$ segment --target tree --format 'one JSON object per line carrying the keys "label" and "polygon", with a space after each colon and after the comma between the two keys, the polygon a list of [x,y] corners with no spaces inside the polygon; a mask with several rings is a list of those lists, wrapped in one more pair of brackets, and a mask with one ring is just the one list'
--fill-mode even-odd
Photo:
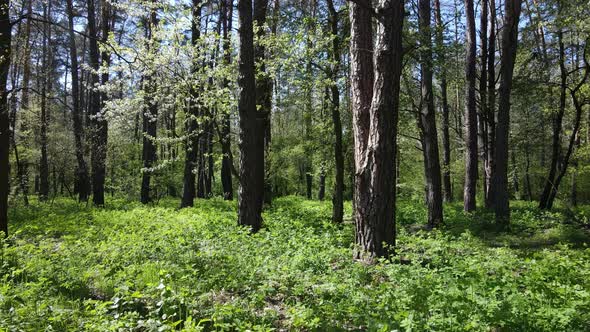
{"label": "tree", "polygon": [[476,92],[476,37],[473,0],[465,0],[466,19],[467,23],[466,36],[466,62],[465,67],[466,83],[465,122],[465,143],[466,147],[465,156],[465,169],[464,200],[464,210],[468,212],[476,210],[476,191],[478,166],[477,127]]}
{"label": "tree", "polygon": [[10,0],[0,0],[0,232],[4,232],[4,236],[8,236],[8,217],[7,213],[8,209],[9,183],[9,150],[10,138],[8,99],[7,83],[11,57],[11,24],[9,14]]}
{"label": "tree", "polygon": [[80,104],[79,89],[79,73],[78,58],[74,30],[74,12],[72,0],[67,0],[66,4],[68,17],[70,59],[72,108],[73,131],[75,142],[75,151],[77,163],[76,173],[76,177],[79,199],[81,201],[87,201],[90,186],[86,162],[84,158],[84,146],[83,141],[84,131],[82,110]]}
{"label": "tree", "polygon": [[342,125],[340,115],[340,92],[337,83],[338,75],[338,71],[340,67],[341,58],[340,54],[341,50],[341,41],[338,32],[339,15],[334,6],[333,0],[327,0],[328,10],[328,23],[332,39],[331,49],[329,55],[332,65],[329,72],[331,83],[330,87],[331,97],[331,112],[334,134],[335,181],[332,201],[333,205],[332,221],[336,223],[342,223],[343,219],[343,202],[344,180],[344,161],[343,150]]}
{"label": "tree", "polygon": [[[221,130],[219,130],[220,139],[222,151],[221,180],[224,200],[233,200],[233,194],[232,171],[233,166],[231,155],[231,140],[230,133],[231,125],[229,112],[225,112],[222,116],[221,125]],[[221,0],[221,14],[222,28],[223,62],[224,66],[229,66],[231,62],[231,42],[230,35],[232,27],[233,17],[233,0]],[[229,84],[228,80],[224,79],[222,83],[223,88],[227,88]]]}
{"label": "tree", "polygon": [[49,194],[49,170],[47,150],[48,146],[48,123],[49,119],[48,104],[48,95],[52,90],[51,68],[53,59],[51,43],[52,37],[51,16],[52,4],[50,0],[48,3],[43,5],[44,15],[44,24],[43,41],[42,68],[43,74],[41,78],[41,96],[40,133],[41,155],[39,166],[39,201],[47,201]]}
{"label": "tree", "polygon": [[[350,5],[351,39],[351,81],[354,137],[354,154],[356,170],[354,200],[354,214],[356,226],[356,242],[360,248],[356,255],[358,259],[372,260],[378,257],[388,257],[392,252],[395,241],[395,175],[391,175],[396,166],[396,142],[401,70],[402,66],[402,29],[404,17],[404,1],[380,0],[374,12],[370,1],[356,1]],[[374,53],[372,42],[372,14],[378,15],[377,26],[377,37]]]}
{"label": "tree", "polygon": [[[143,78],[144,88],[146,96],[145,101],[145,105],[143,110],[143,150],[142,154],[143,166],[141,190],[141,203],[146,204],[152,200],[150,193],[150,185],[152,168],[157,159],[156,146],[155,140],[157,136],[157,128],[158,106],[155,94],[156,92],[156,80],[154,72],[150,72]],[[152,51],[157,41],[154,36],[157,28],[158,22],[157,14],[155,6],[158,1],[154,0],[150,9],[149,17],[145,25],[145,36],[149,45],[148,50]],[[152,71],[156,69],[152,68]]]}
{"label": "tree", "polygon": [[[198,94],[197,89],[192,82],[189,89],[190,98],[187,113],[187,117],[185,126],[187,137],[185,144],[185,158],[183,184],[183,194],[181,202],[181,208],[193,206],[193,202],[195,197],[195,171],[197,164],[197,154],[199,133],[197,132],[198,126],[197,119],[198,121],[199,112],[197,103],[198,99]],[[200,36],[200,28],[201,6],[200,0],[193,0],[191,30],[191,41],[194,51],[197,47]],[[193,58],[192,67],[192,74],[196,72],[199,65],[197,60]]]}
{"label": "tree", "polygon": [[443,119],[442,120],[442,128],[443,160],[443,170],[442,174],[443,178],[443,195],[445,201],[448,202],[452,201],[452,189],[450,173],[451,152],[450,147],[449,117],[448,90],[446,60],[446,56],[444,46],[444,34],[443,36],[444,27],[441,15],[440,0],[435,0],[436,39],[436,47],[438,51],[438,59],[440,66],[440,76],[441,102]]}
{"label": "tree", "polygon": [[261,215],[263,200],[264,176],[264,131],[262,131],[262,125],[267,115],[256,110],[255,56],[254,51],[252,0],[238,0],[239,26],[239,37],[240,43],[238,65],[239,76],[238,80],[239,92],[238,111],[239,115],[240,137],[239,143],[240,157],[239,182],[240,182],[238,208],[238,224],[250,227],[252,232],[256,232],[262,227],[262,219]]}
{"label": "tree", "polygon": [[426,203],[428,207],[428,224],[430,228],[435,227],[443,222],[442,200],[441,177],[434,101],[433,85],[432,81],[433,77],[432,40],[430,23],[431,19],[431,9],[430,0],[419,0],[418,4],[419,12],[420,48],[421,97],[421,107],[419,117],[419,125],[421,133],[421,138],[424,163],[424,170],[426,185]]}
{"label": "tree", "polygon": [[495,169],[493,172],[492,187],[493,186],[492,192],[494,199],[494,207],[497,223],[504,226],[508,225],[510,216],[509,205],[508,180],[508,145],[510,121],[510,100],[512,85],[513,71],[515,63],[518,41],[518,26],[521,8],[521,0],[505,1],[505,14],[504,27],[502,32],[501,47],[500,84],[499,92],[498,109],[495,144],[496,145],[494,161]]}
{"label": "tree", "polygon": [[489,15],[490,19],[489,32],[489,36],[487,46],[488,56],[487,61],[487,77],[488,81],[487,88],[487,101],[486,105],[487,113],[485,117],[487,120],[487,144],[488,142],[486,164],[484,165],[486,172],[485,181],[489,182],[485,186],[487,192],[484,193],[485,201],[484,203],[486,208],[492,208],[494,199],[491,193],[492,186],[491,181],[495,167],[495,150],[496,106],[496,79],[495,66],[496,44],[496,7],[495,0],[489,0]]}

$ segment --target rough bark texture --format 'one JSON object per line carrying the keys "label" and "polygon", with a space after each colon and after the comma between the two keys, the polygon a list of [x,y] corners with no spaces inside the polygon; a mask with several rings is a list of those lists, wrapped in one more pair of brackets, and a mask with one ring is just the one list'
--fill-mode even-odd
{"label": "rough bark texture", "polygon": [[419,116],[419,123],[422,135],[423,147],[424,170],[426,185],[426,203],[428,207],[428,226],[431,228],[435,227],[443,222],[442,198],[441,177],[435,109],[434,103],[433,82],[433,68],[431,26],[430,27],[431,15],[431,11],[430,0],[419,0],[418,4],[419,12],[420,47],[421,77],[421,108]]}
{"label": "rough bark texture", "polygon": [[8,73],[10,68],[11,50],[11,25],[9,15],[10,0],[0,0],[0,232],[3,232],[4,236],[8,236],[8,217],[7,213],[8,209],[9,181],[9,150],[10,138],[9,117],[7,85]]}
{"label": "rough bark texture", "polygon": [[473,0],[465,0],[466,16],[467,27],[466,32],[466,63],[465,67],[466,83],[465,92],[466,96],[465,109],[465,143],[466,147],[465,156],[465,173],[464,196],[464,210],[469,212],[476,210],[476,197],[478,165],[477,129],[476,88],[476,36]]}
{"label": "rough bark texture", "polygon": [[505,22],[501,41],[502,41],[501,49],[502,53],[501,60],[501,76],[499,92],[498,110],[495,145],[495,169],[492,182],[494,199],[494,207],[497,223],[504,226],[508,225],[510,216],[509,205],[508,180],[508,148],[510,117],[510,98],[512,83],[513,71],[516,57],[518,38],[518,25],[521,8],[521,0],[505,1]]}
{"label": "rough bark texture", "polygon": [[[197,165],[198,133],[198,126],[197,119],[199,114],[197,102],[198,95],[197,88],[192,85],[189,87],[190,99],[187,111],[185,123],[185,129],[187,137],[185,144],[185,157],[183,183],[183,193],[181,201],[181,208],[193,206],[196,191],[195,186],[195,173]],[[195,48],[200,37],[201,0],[193,0],[191,32],[191,43]],[[194,74],[198,67],[197,61],[193,61],[192,68]]]}
{"label": "rough bark texture", "polygon": [[440,0],[435,0],[436,39],[436,47],[438,51],[438,61],[440,65],[439,69],[440,73],[441,104],[442,110],[442,134],[443,156],[443,169],[442,173],[443,189],[443,197],[446,202],[452,201],[452,189],[450,169],[451,154],[450,147],[449,117],[448,90],[446,63],[446,57],[444,43],[444,26],[442,22],[440,4]]}
{"label": "rough bark texture", "polygon": [[[158,105],[154,98],[156,80],[153,76],[154,72],[144,76],[144,88],[146,93],[145,104],[143,111],[143,139],[142,158],[144,170],[142,174],[141,195],[140,199],[143,204],[149,203],[152,199],[150,192],[150,185],[152,172],[152,168],[157,159],[157,154],[155,141],[157,133],[157,129]],[[150,14],[148,23],[146,21],[146,39],[153,41],[153,31],[156,27],[158,23],[157,14],[154,8]]]}
{"label": "rough bark texture", "polygon": [[332,221],[336,223],[342,223],[343,219],[343,203],[344,181],[344,162],[343,149],[342,126],[340,114],[340,92],[337,84],[338,72],[340,65],[341,58],[340,39],[338,33],[338,27],[339,17],[332,0],[327,0],[328,10],[329,14],[328,21],[329,27],[333,38],[331,48],[329,54],[332,65],[329,72],[332,83],[330,87],[331,99],[331,115],[333,124],[334,136],[335,175],[334,190],[332,200],[333,206],[332,217]]}
{"label": "rough bark texture", "polygon": [[86,201],[88,197],[90,185],[89,181],[87,165],[84,156],[84,140],[83,113],[80,105],[79,90],[79,71],[77,51],[74,30],[74,13],[72,0],[66,0],[67,10],[69,34],[69,45],[71,69],[72,118],[74,134],[76,161],[77,159],[76,178],[78,193],[78,199],[81,201]]}
{"label": "rough bark texture", "polygon": [[238,224],[250,227],[252,232],[256,232],[262,227],[262,219],[261,215],[263,200],[264,172],[264,132],[260,131],[261,124],[266,116],[256,110],[256,91],[254,57],[252,0],[238,0],[239,22],[239,38],[240,42],[238,66],[239,74],[238,82],[239,90],[239,99],[238,103],[240,134],[239,148],[240,152],[240,164],[239,177],[240,181],[238,211]]}
{"label": "rough bark texture", "polygon": [[[377,21],[377,37],[374,53],[374,59],[371,59],[372,37],[370,1],[357,1],[350,7],[351,33],[351,77],[355,146],[355,203],[356,241],[360,249],[356,254],[357,258],[371,261],[378,257],[387,257],[392,254],[395,243],[395,178],[396,141],[402,59],[402,30],[404,15],[403,1],[380,0],[376,9]],[[374,75],[368,74],[372,69],[374,62]]]}

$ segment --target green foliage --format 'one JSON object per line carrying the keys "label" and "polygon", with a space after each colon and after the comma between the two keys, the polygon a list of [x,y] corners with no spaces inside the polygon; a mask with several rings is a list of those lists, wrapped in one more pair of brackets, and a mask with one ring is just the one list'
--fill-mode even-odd
{"label": "green foliage", "polygon": [[423,206],[404,201],[399,203],[398,220],[400,225],[397,254],[393,261],[370,266],[352,260],[353,224],[335,225],[330,223],[331,207],[329,203],[307,201],[297,197],[278,199],[264,216],[266,228],[254,235],[235,225],[235,204],[216,199],[197,201],[195,208],[175,210],[176,201],[162,201],[158,206],[148,207],[122,200],[113,200],[106,209],[93,209],[59,198],[52,205],[36,204],[11,210],[13,235],[0,246],[0,329],[15,330],[162,331],[179,329],[187,331],[214,330],[369,330],[373,331],[410,330],[529,331],[586,330],[590,320],[590,250],[587,246],[590,236],[577,222],[587,222],[590,213],[587,207],[568,212],[539,212],[526,203],[514,203],[512,230],[506,234],[495,231],[490,213],[463,214],[459,205],[446,206],[446,227],[428,233],[415,225],[426,218]]}

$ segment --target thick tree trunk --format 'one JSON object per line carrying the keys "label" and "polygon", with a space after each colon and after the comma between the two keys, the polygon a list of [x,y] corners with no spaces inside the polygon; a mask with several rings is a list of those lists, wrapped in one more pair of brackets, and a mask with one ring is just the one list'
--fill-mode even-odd
{"label": "thick tree trunk", "polygon": [[435,0],[436,41],[436,47],[438,50],[438,57],[440,65],[440,78],[442,117],[442,127],[443,165],[442,178],[443,184],[443,197],[446,202],[452,201],[452,188],[450,172],[450,167],[451,155],[450,146],[449,119],[448,90],[446,63],[445,61],[446,57],[444,46],[444,26],[442,22],[440,4],[440,0]]}
{"label": "thick tree trunk", "polygon": [[433,76],[431,28],[430,24],[431,18],[431,9],[430,0],[419,0],[418,6],[419,8],[420,50],[421,88],[421,108],[419,116],[419,121],[423,142],[424,171],[426,183],[426,203],[428,207],[428,226],[432,228],[437,226],[443,222],[441,178],[436,120],[434,101],[433,84],[432,82]]}
{"label": "thick tree trunk", "polygon": [[373,70],[372,45],[371,1],[353,2],[350,9],[351,31],[351,76],[355,147],[355,205],[356,241],[360,249],[356,254],[357,258],[371,261],[378,257],[387,257],[392,254],[395,243],[395,188],[396,142],[401,70],[402,66],[402,28],[404,16],[404,6],[403,1],[380,0],[376,11],[379,16],[377,27],[377,38],[374,54],[374,74],[369,74]]}
{"label": "thick tree trunk", "polygon": [[[152,201],[150,193],[150,185],[152,172],[152,168],[157,159],[157,154],[155,140],[157,136],[157,128],[158,106],[154,95],[156,92],[156,79],[150,74],[144,78],[144,88],[146,91],[145,105],[143,111],[143,143],[142,154],[143,166],[141,190],[141,195],[140,200],[144,205]],[[156,9],[153,9],[150,14],[148,23],[146,21],[146,39],[154,39],[153,35],[158,23]]]}
{"label": "thick tree trunk", "polygon": [[331,87],[330,85],[331,99],[331,115],[333,124],[334,136],[335,175],[334,189],[332,201],[333,205],[332,221],[335,223],[342,223],[343,219],[343,203],[344,181],[344,162],[343,149],[342,126],[340,114],[340,92],[337,84],[338,74],[341,58],[340,39],[338,33],[338,29],[339,17],[332,0],[327,0],[329,16],[328,21],[332,38],[331,52],[329,54],[332,65],[330,71]]}
{"label": "thick tree trunk", "polygon": [[79,81],[78,62],[77,51],[74,32],[74,14],[72,0],[66,0],[67,9],[70,45],[69,46],[71,66],[71,75],[72,115],[74,134],[76,161],[77,159],[76,178],[77,188],[80,201],[87,201],[90,186],[87,167],[84,157],[84,145],[83,141],[84,131],[82,110],[80,106],[79,91]]}
{"label": "thick tree trunk", "polygon": [[256,232],[262,227],[262,212],[264,181],[264,134],[262,130],[262,124],[266,118],[265,114],[256,110],[255,59],[253,37],[253,23],[252,0],[238,0],[239,24],[239,38],[240,42],[238,67],[239,73],[238,85],[239,89],[239,100],[238,104],[240,131],[240,140],[239,144],[240,154],[240,166],[239,175],[240,183],[238,209],[238,224],[250,227],[252,232]]}
{"label": "thick tree trunk", "polygon": [[487,122],[487,141],[488,145],[487,150],[487,162],[485,166],[486,172],[486,183],[485,187],[487,191],[484,196],[485,198],[485,208],[493,208],[493,198],[491,194],[491,178],[493,177],[495,148],[495,132],[496,122],[495,118],[496,98],[496,83],[495,64],[496,42],[496,28],[495,21],[496,13],[495,0],[489,0],[490,17],[487,67],[487,77],[488,81],[487,88],[487,112],[486,116]]}
{"label": "thick tree trunk", "polygon": [[[197,155],[199,135],[197,131],[198,129],[198,124],[197,120],[199,113],[197,102],[198,98],[198,93],[196,88],[192,84],[189,89],[190,99],[188,106],[185,123],[185,129],[187,137],[185,144],[185,157],[183,183],[183,193],[181,201],[181,208],[188,207],[192,207],[196,193],[195,190],[195,173],[197,165]],[[200,34],[201,0],[193,0],[191,32],[191,42],[193,47],[197,46]],[[195,59],[192,64],[192,73],[196,72],[198,64]]]}
{"label": "thick tree trunk", "polygon": [[51,2],[48,2],[48,4],[44,4],[44,14],[46,23],[44,23],[43,46],[43,72],[41,94],[41,120],[40,133],[41,155],[39,170],[40,168],[39,199],[41,201],[47,201],[49,194],[49,169],[47,151],[48,139],[47,135],[49,115],[48,116],[47,94],[51,92],[51,61],[52,59],[50,43],[51,43],[51,34],[52,30],[49,22],[51,21]]}
{"label": "thick tree trunk", "polygon": [[517,50],[518,38],[518,26],[521,8],[521,0],[505,1],[505,22],[503,30],[501,52],[501,76],[499,93],[498,110],[495,144],[495,169],[493,173],[492,186],[492,193],[494,196],[494,207],[497,223],[503,226],[508,226],[510,216],[507,172],[508,170],[508,157],[510,114],[510,97],[512,86],[512,80]]}
{"label": "thick tree trunk", "polygon": [[[232,166],[231,149],[231,145],[230,128],[231,130],[230,116],[229,112],[222,115],[222,121],[220,133],[220,138],[222,151],[221,180],[223,192],[223,196],[225,200],[233,200]],[[223,62],[225,66],[229,65],[231,62],[231,43],[230,36],[233,19],[233,0],[221,0],[222,8],[221,14],[223,37]],[[229,84],[229,80],[224,80],[223,86],[227,88]]]}
{"label": "thick tree trunk", "polygon": [[464,210],[469,212],[476,210],[476,196],[478,167],[477,124],[476,95],[476,36],[473,0],[465,0],[466,16],[467,25],[466,34],[466,65],[465,70],[466,80],[465,129],[466,134],[465,143],[466,147],[465,156],[465,171],[464,198]]}
{"label": "thick tree trunk", "polygon": [[11,26],[9,14],[10,0],[0,0],[0,230],[4,236],[8,236],[8,213],[9,179],[9,150],[10,138],[9,117],[7,83],[10,66],[11,52]]}

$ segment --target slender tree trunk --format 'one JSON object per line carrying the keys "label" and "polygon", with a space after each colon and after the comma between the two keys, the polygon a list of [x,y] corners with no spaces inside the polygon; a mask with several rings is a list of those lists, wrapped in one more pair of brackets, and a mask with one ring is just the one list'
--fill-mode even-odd
{"label": "slender tree trunk", "polygon": [[47,201],[49,194],[49,169],[47,151],[47,143],[48,139],[47,135],[49,115],[48,116],[47,94],[51,92],[51,62],[52,58],[50,45],[51,41],[51,34],[52,30],[49,23],[51,20],[51,2],[48,2],[48,4],[44,4],[44,14],[46,23],[44,24],[43,45],[43,72],[41,94],[41,116],[40,137],[41,151],[40,168],[39,201]]}
{"label": "slender tree trunk", "polygon": [[488,139],[488,121],[487,117],[489,113],[487,106],[487,87],[488,83],[487,76],[488,44],[487,46],[488,39],[487,35],[488,11],[489,7],[488,0],[482,0],[481,4],[480,27],[480,46],[481,50],[480,57],[479,101],[478,123],[480,130],[480,135],[479,137],[481,142],[480,146],[481,148],[480,153],[483,164],[483,177],[482,182],[484,202],[485,202],[488,191],[487,186],[489,182],[487,169],[489,152],[488,151],[489,146]]}
{"label": "slender tree trunk", "polygon": [[74,14],[72,0],[67,0],[66,4],[67,8],[70,44],[69,46],[71,66],[71,77],[72,115],[74,134],[76,161],[77,159],[76,178],[77,188],[80,201],[86,201],[88,196],[90,186],[86,162],[84,158],[84,147],[83,140],[84,132],[82,111],[80,106],[79,91],[79,81],[78,62],[77,51],[74,32]]}
{"label": "slender tree trunk", "polygon": [[428,207],[428,226],[432,228],[437,226],[443,222],[442,200],[441,177],[436,120],[434,101],[433,85],[432,81],[433,77],[432,41],[431,30],[431,9],[430,0],[419,0],[418,4],[419,12],[420,46],[421,92],[421,108],[419,116],[419,121],[423,142],[424,171],[426,183],[426,203]]}
{"label": "slender tree trunk", "polygon": [[487,141],[488,145],[487,152],[486,177],[487,184],[485,186],[487,191],[485,194],[485,208],[493,208],[493,198],[491,195],[491,178],[493,177],[495,148],[495,132],[496,122],[495,118],[496,98],[496,83],[495,64],[496,42],[496,27],[495,23],[496,11],[496,7],[495,0],[489,0],[490,17],[487,68],[487,77],[488,81],[487,88],[487,112],[486,116],[487,122]]}
{"label": "slender tree trunk", "polygon": [[9,179],[9,153],[10,135],[9,120],[8,97],[7,85],[8,73],[10,69],[11,49],[11,24],[9,14],[10,0],[0,0],[0,96],[0,230],[4,236],[8,237],[8,213]]}
{"label": "slender tree trunk", "polygon": [[[183,193],[181,203],[181,208],[193,206],[195,195],[195,172],[197,165],[197,154],[199,134],[198,133],[198,124],[197,120],[199,113],[197,102],[198,98],[198,93],[196,88],[192,84],[189,89],[190,97],[185,123],[185,127],[187,138],[185,144],[185,158],[183,184]],[[193,48],[197,47],[200,34],[201,0],[193,0],[191,32],[191,40]],[[197,71],[198,65],[197,61],[193,59],[192,68],[193,75]]]}
{"label": "slender tree trunk", "polygon": [[[220,138],[223,156],[222,158],[221,173],[221,180],[223,192],[223,196],[225,200],[233,200],[233,194],[232,171],[231,145],[230,128],[231,130],[230,115],[229,111],[223,114],[220,134]],[[223,52],[224,50],[223,61],[224,65],[227,66],[231,63],[231,43],[230,36],[233,19],[233,0],[221,0],[222,8],[221,14],[223,37]],[[227,88],[229,84],[228,80],[224,78],[223,87]]]}
{"label": "slender tree trunk", "polygon": [[338,29],[339,17],[332,0],[327,0],[328,10],[329,15],[328,22],[332,38],[331,52],[329,54],[332,65],[330,69],[330,78],[332,82],[330,87],[331,97],[331,115],[333,124],[334,136],[335,175],[334,190],[332,200],[333,206],[332,221],[335,223],[342,223],[343,219],[343,203],[344,181],[344,164],[343,147],[342,126],[340,114],[340,92],[337,83],[338,76],[341,60],[341,42],[338,33]]}
{"label": "slender tree trunk", "polygon": [[565,114],[566,104],[567,84],[568,74],[565,65],[565,47],[563,41],[563,31],[560,29],[557,33],[559,48],[559,57],[558,59],[560,71],[560,90],[559,107],[558,111],[552,114],[552,150],[550,168],[547,176],[545,180],[544,188],[539,201],[539,208],[544,209],[550,209],[549,202],[550,198],[555,187],[555,180],[558,170],[558,165],[561,154],[561,135],[563,119]]}
{"label": "slender tree trunk", "polygon": [[256,232],[262,227],[262,213],[264,178],[264,132],[260,130],[267,115],[256,110],[256,96],[255,65],[252,0],[238,0],[239,24],[239,38],[240,42],[238,66],[239,74],[238,84],[239,88],[239,98],[238,105],[240,129],[240,140],[239,144],[240,154],[240,166],[239,175],[240,183],[238,209],[238,224],[250,227],[252,232]]}
{"label": "slender tree trunk", "polygon": [[[154,95],[156,92],[156,79],[151,74],[144,77],[144,88],[146,91],[145,105],[143,111],[143,145],[142,154],[143,166],[141,190],[141,203],[146,204],[152,201],[150,193],[150,187],[152,168],[157,159],[157,151],[155,141],[157,134],[157,128],[158,106]],[[152,9],[147,23],[146,21],[146,37],[150,43],[154,43],[151,47],[155,47],[155,40],[154,34],[158,24],[157,14],[156,9]]]}
{"label": "slender tree trunk", "polygon": [[473,0],[465,0],[466,16],[467,25],[466,34],[466,65],[465,69],[466,79],[465,131],[466,135],[465,143],[466,145],[465,159],[466,167],[464,190],[464,210],[469,212],[476,210],[476,195],[478,167],[477,126],[476,93],[475,85],[476,83],[476,36]]}
{"label": "slender tree trunk", "polygon": [[404,1],[380,0],[376,11],[380,16],[378,20],[374,57],[374,74],[368,74],[373,71],[372,42],[371,2],[367,0],[351,3],[350,11],[351,31],[351,79],[352,89],[353,123],[355,142],[355,205],[356,241],[360,249],[356,254],[357,258],[371,261],[377,257],[387,257],[392,254],[395,243],[395,187],[396,143],[401,70],[402,66],[402,29],[404,13]]}
{"label": "slender tree trunk", "polygon": [[502,47],[501,62],[498,118],[497,122],[495,143],[496,147],[495,152],[495,169],[493,173],[492,190],[494,197],[494,207],[497,223],[503,226],[508,226],[510,216],[507,172],[508,168],[508,157],[510,114],[510,97],[512,86],[512,80],[517,50],[518,38],[518,26],[521,8],[521,0],[505,1],[505,21],[502,38]]}
{"label": "slender tree trunk", "polygon": [[439,70],[440,74],[441,101],[442,105],[442,134],[443,156],[443,168],[442,172],[443,192],[443,197],[444,201],[448,202],[452,201],[452,189],[450,171],[450,165],[451,155],[450,146],[449,119],[448,90],[446,63],[446,54],[444,44],[444,26],[442,22],[440,4],[440,0],[434,0],[435,8],[436,36],[435,37],[437,53],[440,66]]}

